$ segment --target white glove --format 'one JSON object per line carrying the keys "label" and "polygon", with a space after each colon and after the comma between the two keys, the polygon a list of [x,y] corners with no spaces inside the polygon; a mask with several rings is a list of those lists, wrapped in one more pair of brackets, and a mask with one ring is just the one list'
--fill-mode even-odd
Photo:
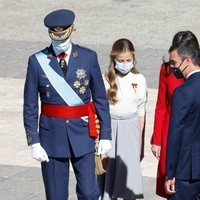
{"label": "white glove", "polygon": [[97,154],[100,155],[106,154],[111,148],[111,141],[109,140],[103,139],[105,140],[100,140],[99,142]]}
{"label": "white glove", "polygon": [[40,144],[41,143],[36,143],[32,145],[31,146],[31,150],[32,158],[33,158],[40,162],[45,162],[43,161],[49,162],[49,160],[46,152]]}

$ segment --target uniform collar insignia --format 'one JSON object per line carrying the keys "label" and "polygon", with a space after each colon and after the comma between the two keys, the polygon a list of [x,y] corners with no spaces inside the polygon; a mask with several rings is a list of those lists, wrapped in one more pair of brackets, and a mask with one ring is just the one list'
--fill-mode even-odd
{"label": "uniform collar insignia", "polygon": [[48,51],[47,56],[48,58],[52,58],[56,55],[55,54],[53,50],[52,46],[48,47],[47,48]]}
{"label": "uniform collar insignia", "polygon": [[79,52],[75,51],[73,53],[74,58],[77,58],[78,57],[78,53]]}

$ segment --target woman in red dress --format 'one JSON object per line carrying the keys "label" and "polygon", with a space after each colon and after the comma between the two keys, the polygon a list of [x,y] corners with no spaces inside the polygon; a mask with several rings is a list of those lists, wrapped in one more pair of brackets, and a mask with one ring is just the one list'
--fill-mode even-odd
{"label": "woman in red dress", "polygon": [[157,175],[156,194],[162,197],[166,198],[170,197],[166,194],[164,187],[165,179],[165,171],[166,163],[165,165],[166,157],[167,139],[168,133],[168,129],[171,111],[172,96],[175,88],[177,87],[184,82],[184,78],[176,78],[174,74],[171,72],[170,67],[166,64],[162,64],[160,72],[159,85],[157,100],[156,109],[155,108],[154,130],[152,135],[151,142],[152,145],[151,149],[153,153],[158,159],[159,160],[158,167]]}

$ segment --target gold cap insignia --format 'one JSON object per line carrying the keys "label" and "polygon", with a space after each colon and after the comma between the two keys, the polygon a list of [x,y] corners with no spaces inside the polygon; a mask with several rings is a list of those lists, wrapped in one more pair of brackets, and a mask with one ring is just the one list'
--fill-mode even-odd
{"label": "gold cap insignia", "polygon": [[74,25],[72,24],[71,26],[66,29],[65,29],[62,27],[56,27],[52,30],[53,29],[49,29],[49,34],[50,38],[51,38],[55,40],[63,40],[68,38],[71,34],[73,30]]}

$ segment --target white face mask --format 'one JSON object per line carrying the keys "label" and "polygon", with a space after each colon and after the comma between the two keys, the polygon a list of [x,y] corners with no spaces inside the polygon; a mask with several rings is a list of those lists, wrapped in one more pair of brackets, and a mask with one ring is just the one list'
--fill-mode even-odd
{"label": "white face mask", "polygon": [[52,39],[52,43],[53,49],[56,55],[58,55],[63,52],[66,52],[70,46],[71,44],[71,39],[69,38],[66,40],[59,41],[55,40]]}
{"label": "white face mask", "polygon": [[132,61],[127,63],[128,64],[124,64],[119,62],[115,60],[116,66],[115,64],[115,68],[123,74],[127,74],[129,71],[130,73],[130,71],[133,67],[133,62]]}

